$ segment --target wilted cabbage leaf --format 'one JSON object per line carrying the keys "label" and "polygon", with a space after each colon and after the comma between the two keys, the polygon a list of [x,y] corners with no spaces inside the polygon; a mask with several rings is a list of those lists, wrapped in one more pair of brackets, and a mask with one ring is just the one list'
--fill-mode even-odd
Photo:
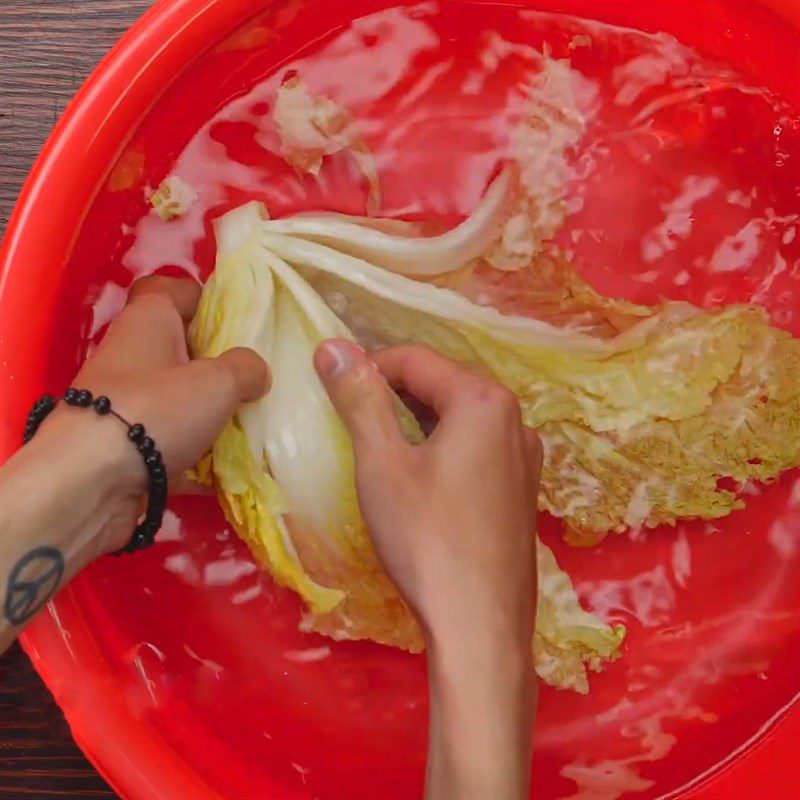
{"label": "wilted cabbage leaf", "polygon": [[[260,206],[252,203],[224,216],[217,225],[218,259],[215,273],[207,283],[190,334],[195,355],[212,356],[234,346],[249,346],[271,361],[274,388],[265,399],[241,408],[216,443],[205,467],[217,488],[229,520],[278,582],[300,593],[310,610],[303,627],[341,639],[368,639],[418,652],[424,644],[417,622],[380,566],[361,517],[355,490],[353,455],[349,438],[315,373],[311,356],[322,338],[353,336],[312,287],[275,252],[265,246]],[[551,550],[538,541],[539,596],[534,649],[537,671],[549,684],[587,692],[586,670],[617,656],[625,628],[609,626],[582,609],[568,576],[558,568]],[[413,441],[421,435],[410,413],[403,406],[398,410],[404,430]]]}
{"label": "wilted cabbage leaf", "polygon": [[[310,240],[275,233],[267,222],[261,228],[261,244],[299,269],[363,343],[374,345],[421,341],[458,360],[480,365],[519,395],[525,423],[538,428],[546,454],[539,506],[566,520],[572,541],[591,543],[612,530],[672,523],[681,518],[718,518],[743,505],[740,497],[718,483],[721,478],[768,481],[800,462],[800,341],[770,325],[763,309],[743,304],[707,311],[683,302],[669,302],[650,309],[604,298],[594,292],[583,292],[576,312],[591,319],[592,325],[558,326],[537,319],[502,315],[496,309],[478,306],[454,291],[410,279]],[[554,295],[567,317],[574,294],[564,299],[562,282],[554,281]],[[580,329],[593,330],[603,321],[602,335],[585,334]]]}
{"label": "wilted cabbage leaf", "polygon": [[328,214],[303,214],[267,222],[266,227],[272,232],[290,234],[329,245],[342,252],[351,253],[395,272],[417,276],[432,275],[459,269],[484,253],[500,235],[516,192],[517,170],[507,167],[490,185],[482,201],[470,216],[459,226],[440,235],[431,236],[409,235],[407,230],[386,230],[386,220],[381,230],[372,219]]}
{"label": "wilted cabbage leaf", "polygon": [[606,660],[614,660],[625,637],[625,627],[621,625],[609,626],[581,607],[569,576],[560,569],[550,548],[537,539],[536,555],[539,587],[534,640],[537,672],[548,684],[564,688],[571,688],[581,693],[589,692],[586,669],[599,671]]}
{"label": "wilted cabbage leaf", "polygon": [[184,216],[198,199],[197,193],[190,184],[175,175],[171,175],[164,179],[157,189],[150,195],[149,202],[158,216],[165,221]]}
{"label": "wilted cabbage leaf", "polygon": [[381,206],[381,190],[374,157],[361,136],[356,123],[349,111],[327,97],[310,94],[305,84],[297,74],[288,77],[279,89],[272,115],[280,137],[283,157],[299,172],[317,175],[325,157],[342,151],[349,151],[368,182],[367,213],[374,216]]}
{"label": "wilted cabbage leaf", "polygon": [[593,83],[571,68],[568,60],[556,60],[541,54],[540,69],[529,78],[527,116],[511,131],[512,149],[510,155],[516,165],[517,189],[514,204],[499,238],[483,255],[489,264],[499,270],[514,270],[523,268],[542,252],[545,241],[551,239],[564,223],[567,215],[566,189],[574,177],[574,169],[567,157],[585,134],[597,90]]}

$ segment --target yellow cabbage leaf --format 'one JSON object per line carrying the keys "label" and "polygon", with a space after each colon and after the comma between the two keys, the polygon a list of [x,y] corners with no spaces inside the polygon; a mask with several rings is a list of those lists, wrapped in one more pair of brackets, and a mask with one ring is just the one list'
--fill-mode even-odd
{"label": "yellow cabbage leaf", "polygon": [[530,318],[503,315],[492,308],[478,306],[449,289],[409,279],[311,241],[275,234],[265,227],[261,236],[264,245],[299,269],[363,343],[374,346],[412,341],[424,342],[456,360],[479,365],[518,394],[525,423],[537,428],[544,443],[545,457],[540,506],[566,521],[572,541],[592,543],[607,533],[643,525],[650,527],[684,518],[711,519],[724,516],[743,503],[734,492],[719,485],[719,478],[768,481],[800,462],[800,340],[770,325],[763,309],[743,304],[708,311],[680,302],[664,303],[614,335],[595,336]]}
{"label": "yellow cabbage leaf", "polygon": [[[265,247],[259,234],[264,225],[258,204],[250,204],[227,214],[217,225],[218,257],[216,270],[207,284],[189,334],[196,356],[213,356],[233,346],[250,346],[271,362],[274,388],[266,398],[241,408],[215,444],[209,459],[201,465],[216,487],[226,515],[257,558],[281,584],[294,590],[305,600],[309,612],[302,626],[338,639],[367,639],[413,651],[421,650],[424,642],[416,620],[379,564],[361,516],[356,495],[352,447],[346,431],[314,371],[312,357],[317,344],[324,338],[353,336],[312,287],[275,252]],[[616,657],[625,632],[621,625],[613,628],[582,609],[568,576],[559,569],[550,550],[540,542],[536,543],[540,586],[536,633],[533,644],[537,671],[550,684],[583,692],[588,690],[586,670]],[[400,405],[398,413],[407,437],[416,442],[421,434],[410,412]]]}

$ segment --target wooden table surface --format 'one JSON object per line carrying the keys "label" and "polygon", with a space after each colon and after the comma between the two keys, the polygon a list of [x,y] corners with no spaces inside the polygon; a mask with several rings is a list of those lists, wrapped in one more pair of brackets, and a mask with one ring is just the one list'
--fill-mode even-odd
{"label": "wooden table surface", "polygon": [[[100,59],[154,0],[0,0],[0,232],[2,236],[21,186],[39,150],[65,106]],[[112,798],[116,796],[81,754],[72,740],[67,723],[20,648],[15,646],[0,659],[0,800],[37,800],[41,798]]]}

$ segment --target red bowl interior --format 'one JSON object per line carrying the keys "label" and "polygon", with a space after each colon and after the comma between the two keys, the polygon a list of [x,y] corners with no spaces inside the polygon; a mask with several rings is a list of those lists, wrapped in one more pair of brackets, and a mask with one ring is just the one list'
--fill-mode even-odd
{"label": "red bowl interior", "polygon": [[[419,789],[424,762],[425,700],[424,660],[365,644],[337,644],[296,632],[298,602],[258,575],[211,500],[175,502],[160,547],[130,559],[98,564],[67,589],[25,635],[24,645],[70,721],[77,741],[120,794],[129,797],[406,797]],[[707,537],[698,523],[633,543],[620,537],[588,552],[555,545],[587,598],[616,594],[605,609],[632,626],[625,659],[593,679],[590,698],[543,691],[535,772],[541,797],[570,797],[575,787],[559,773],[567,752],[608,768],[616,785],[630,772],[642,798],[670,795],[704,800],[797,798],[796,744],[800,733],[796,663],[800,657],[799,559],[765,557],[766,520],[797,528],[797,474],[785,476]],[[163,265],[205,274],[213,261],[206,214],[190,247],[149,250],[132,259],[130,230],[145,214],[141,182],[157,183],[177,162],[202,169],[212,151],[185,157],[188,143],[221,108],[355,18],[386,7],[379,2],[273,2],[264,19],[225,38],[252,15],[254,5],[246,0],[166,0],[147,13],[94,73],[56,127],[24,189],[0,252],[1,458],[13,453],[30,402],[38,393],[63,386],[135,275]],[[768,86],[797,108],[799,96],[800,3],[676,2],[644,3],[539,0],[534,6],[677,36],[681,41],[732,65],[755,84]],[[269,191],[231,191],[213,213],[255,194],[283,212],[335,202],[343,210],[357,211],[363,197],[349,169],[339,164],[325,187],[294,183],[270,163],[277,176]],[[512,12],[490,3],[449,23],[468,41],[473,27]],[[591,277],[624,294],[647,291],[622,267]],[[657,673],[627,719],[623,701],[637,669]],[[388,204],[400,209],[414,202],[414,186],[404,185],[399,165],[393,182],[387,177]],[[243,164],[256,157],[251,139],[234,131],[219,133]],[[717,651],[740,658],[739,669],[709,679]],[[120,162],[132,175],[133,190],[111,190],[107,178]],[[676,565],[691,554],[691,585],[675,586]],[[730,280],[725,301],[746,299],[746,285]],[[632,761],[625,741],[652,739]],[[728,613],[741,619],[703,629],[704,620],[720,621]],[[544,534],[555,543],[559,526],[547,519]],[[704,632],[685,638],[675,634],[681,624]],[[448,177],[431,167],[430,182]]]}

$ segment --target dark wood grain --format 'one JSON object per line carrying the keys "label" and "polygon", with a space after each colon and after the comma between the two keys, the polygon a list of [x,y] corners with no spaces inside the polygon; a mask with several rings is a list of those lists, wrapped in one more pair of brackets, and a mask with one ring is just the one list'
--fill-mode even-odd
{"label": "dark wood grain", "polygon": [[0,659],[0,797],[4,800],[34,800],[40,798],[87,798],[94,800],[117,797],[84,757],[71,739],[69,728],[63,716],[21,649],[16,645]]}
{"label": "dark wood grain", "polygon": [[[2,236],[20,189],[34,159],[67,103],[100,59],[153,0],[0,0],[0,232]],[[116,796],[86,760],[72,740],[67,723],[21,649],[16,646],[0,659],[0,800],[37,800],[41,798],[112,798]]]}
{"label": "dark wood grain", "polygon": [[153,0],[0,0],[0,237],[4,231],[20,187],[43,143],[66,105],[94,67],[131,24],[152,4]]}

